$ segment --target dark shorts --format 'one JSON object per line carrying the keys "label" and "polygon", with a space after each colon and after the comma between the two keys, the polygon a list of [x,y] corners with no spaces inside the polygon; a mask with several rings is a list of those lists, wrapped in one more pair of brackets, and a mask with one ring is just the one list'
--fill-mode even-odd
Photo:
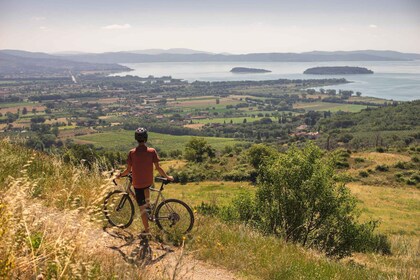
{"label": "dark shorts", "polygon": [[146,199],[144,190],[149,189],[149,187],[141,189],[135,188],[134,187],[136,198],[137,204],[140,206],[142,206],[146,204]]}

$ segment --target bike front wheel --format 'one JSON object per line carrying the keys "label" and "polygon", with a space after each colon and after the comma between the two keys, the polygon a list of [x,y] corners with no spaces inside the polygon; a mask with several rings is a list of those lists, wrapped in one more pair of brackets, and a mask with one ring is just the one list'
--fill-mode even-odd
{"label": "bike front wheel", "polygon": [[192,228],[194,224],[194,217],[193,212],[189,206],[181,200],[173,199],[169,199],[162,202],[157,206],[155,218],[157,226],[162,230],[167,233],[176,234],[174,233],[184,234],[188,233]]}
{"label": "bike front wheel", "polygon": [[128,193],[120,190],[116,190],[109,193],[106,197],[104,203],[103,211],[106,218],[111,225],[120,228],[126,228],[131,225],[133,221],[134,213],[134,205]]}

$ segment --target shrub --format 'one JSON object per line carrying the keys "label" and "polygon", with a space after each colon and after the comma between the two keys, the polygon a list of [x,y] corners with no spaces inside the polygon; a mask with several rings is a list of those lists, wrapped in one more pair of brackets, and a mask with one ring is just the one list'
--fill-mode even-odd
{"label": "shrub", "polygon": [[405,164],[404,162],[399,161],[393,166],[396,168],[402,169],[406,169]]}
{"label": "shrub", "polygon": [[251,179],[250,174],[250,173],[242,169],[235,169],[231,171],[223,174],[222,177],[224,181],[232,181],[236,182],[243,181],[248,181]]}
{"label": "shrub", "polygon": [[258,169],[264,162],[267,158],[271,158],[277,154],[277,151],[270,147],[263,144],[256,144],[247,150],[246,155],[247,158],[249,163],[256,169]]}
{"label": "shrub", "polygon": [[380,153],[384,153],[385,151],[386,150],[382,147],[378,147],[377,146],[376,151]]}
{"label": "shrub", "polygon": [[357,163],[361,163],[365,162],[365,159],[364,158],[356,157],[358,158],[354,158],[356,164]]}
{"label": "shrub", "polygon": [[367,177],[369,176],[369,173],[366,171],[363,170],[359,172],[359,176],[362,177],[366,178]]}
{"label": "shrub", "polygon": [[203,202],[198,206],[196,208],[197,212],[204,215],[210,216],[214,216],[218,214],[220,210],[220,207],[215,204],[211,204]]}
{"label": "shrub", "polygon": [[350,167],[349,166],[348,160],[350,157],[351,151],[342,149],[338,149],[333,153],[335,160],[335,167],[338,168],[342,169]]}
{"label": "shrub", "polygon": [[215,152],[214,148],[211,147],[204,138],[192,137],[190,141],[186,144],[185,152],[184,156],[188,161],[197,162],[202,162],[207,158],[211,158],[215,157]]}
{"label": "shrub", "polygon": [[173,150],[169,152],[169,156],[172,158],[177,158],[182,156],[182,151],[180,150]]}
{"label": "shrub", "polygon": [[389,171],[389,167],[388,166],[384,164],[385,165],[377,165],[375,168],[375,170],[383,172],[385,172]]}
{"label": "shrub", "polygon": [[[377,237],[373,232],[377,223],[371,222],[361,224],[357,223],[356,201],[345,186],[334,181],[335,167],[334,157],[323,157],[321,149],[310,142],[302,151],[293,146],[286,154],[281,154],[277,157],[267,161],[260,169],[259,173],[254,214],[247,214],[241,218],[252,222],[263,232],[282,236],[287,241],[297,242],[307,247],[318,249],[331,256],[344,257],[354,251],[372,250],[372,246],[368,245]],[[243,205],[237,202],[235,204],[240,210]]]}
{"label": "shrub", "polygon": [[355,181],[355,178],[354,178],[350,175],[346,173],[342,172],[334,175],[333,178],[336,182],[339,182],[346,183]]}

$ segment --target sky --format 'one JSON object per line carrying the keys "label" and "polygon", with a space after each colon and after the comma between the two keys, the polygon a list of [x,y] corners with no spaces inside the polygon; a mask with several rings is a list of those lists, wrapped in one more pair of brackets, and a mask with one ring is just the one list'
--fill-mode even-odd
{"label": "sky", "polygon": [[292,52],[378,49],[420,53],[420,0],[253,0],[118,0],[0,0],[0,49],[15,49],[44,52],[78,51],[85,52],[105,52],[139,50],[155,48],[186,48],[219,53]]}

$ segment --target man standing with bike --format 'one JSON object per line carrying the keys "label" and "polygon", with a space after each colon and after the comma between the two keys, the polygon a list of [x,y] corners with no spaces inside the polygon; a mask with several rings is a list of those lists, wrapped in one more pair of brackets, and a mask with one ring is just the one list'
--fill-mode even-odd
{"label": "man standing with bike", "polygon": [[147,211],[150,207],[150,192],[149,188],[153,185],[153,165],[163,178],[164,177],[170,181],[173,181],[173,177],[167,175],[165,171],[161,167],[159,163],[159,158],[155,149],[147,147],[146,143],[148,139],[147,129],[139,127],[135,132],[135,138],[139,145],[128,153],[127,166],[125,170],[116,177],[118,178],[126,176],[131,172],[137,202],[140,208],[142,221],[144,226],[143,234],[149,234],[149,227]]}

